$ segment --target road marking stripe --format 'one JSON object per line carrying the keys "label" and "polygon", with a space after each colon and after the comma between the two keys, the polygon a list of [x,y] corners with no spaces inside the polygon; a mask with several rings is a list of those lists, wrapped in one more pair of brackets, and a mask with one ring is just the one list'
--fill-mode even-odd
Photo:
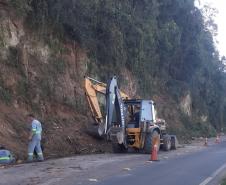
{"label": "road marking stripe", "polygon": [[201,183],[198,185],[206,185],[214,178],[223,170],[226,168],[226,163],[223,165],[218,169],[209,177],[207,178]]}
{"label": "road marking stripe", "polygon": [[206,179],[200,184],[198,185],[205,185],[209,183],[212,179],[212,177],[209,177]]}
{"label": "road marking stripe", "polygon": [[130,168],[123,168],[123,170],[130,171],[132,169]]}
{"label": "road marking stripe", "polygon": [[222,165],[219,169],[214,172],[212,176],[213,178],[217,176],[225,167],[226,169],[226,164]]}
{"label": "road marking stripe", "polygon": [[91,182],[99,182],[97,181],[99,180],[92,178],[88,180]]}

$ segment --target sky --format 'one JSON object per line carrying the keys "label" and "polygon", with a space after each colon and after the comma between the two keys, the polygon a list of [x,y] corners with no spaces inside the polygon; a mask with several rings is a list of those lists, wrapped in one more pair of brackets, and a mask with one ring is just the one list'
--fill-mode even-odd
{"label": "sky", "polygon": [[215,22],[218,26],[218,34],[216,40],[218,41],[217,46],[217,48],[220,54],[220,56],[226,56],[226,0],[195,0],[197,1],[196,4],[198,4],[198,7],[202,6],[205,4],[207,4],[214,8],[215,8],[218,10],[218,14],[216,14],[215,21]]}

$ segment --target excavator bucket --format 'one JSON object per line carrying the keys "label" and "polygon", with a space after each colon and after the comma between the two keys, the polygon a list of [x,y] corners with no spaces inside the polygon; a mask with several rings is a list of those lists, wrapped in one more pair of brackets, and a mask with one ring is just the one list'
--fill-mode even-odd
{"label": "excavator bucket", "polygon": [[86,133],[95,138],[99,139],[103,139],[104,137],[104,126],[106,125],[102,124],[100,125],[94,124],[93,125],[89,125],[86,129]]}

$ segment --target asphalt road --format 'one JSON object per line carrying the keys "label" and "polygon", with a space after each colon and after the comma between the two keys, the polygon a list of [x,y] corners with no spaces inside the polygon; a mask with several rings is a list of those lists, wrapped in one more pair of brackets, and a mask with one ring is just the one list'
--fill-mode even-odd
{"label": "asphalt road", "polygon": [[214,179],[218,174],[220,172],[226,168],[226,142],[222,142],[221,144],[213,145],[206,148],[198,152],[193,153],[189,155],[180,156],[169,160],[165,160],[157,162],[150,163],[150,165],[143,166],[136,169],[132,170],[126,174],[121,175],[119,174],[107,179],[102,182],[95,184],[98,185],[136,185],[138,184],[143,185],[147,184],[160,185],[202,185],[211,184]]}
{"label": "asphalt road", "polygon": [[133,185],[138,184],[143,185],[147,184],[160,185],[218,185],[216,178],[219,174],[224,172],[226,165],[226,140],[217,145],[212,141],[208,147],[203,147],[203,141],[193,143],[173,151],[159,153],[160,162],[149,162],[150,155],[140,154],[103,154],[79,156],[45,161],[40,163],[22,164],[11,167],[0,167],[0,185],[114,185]]}

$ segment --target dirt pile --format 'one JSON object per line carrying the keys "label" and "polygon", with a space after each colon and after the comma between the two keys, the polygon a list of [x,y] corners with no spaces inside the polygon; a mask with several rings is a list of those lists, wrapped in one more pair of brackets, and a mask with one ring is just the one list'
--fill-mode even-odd
{"label": "dirt pile", "polygon": [[44,132],[43,136],[44,152],[46,157],[58,157],[76,154],[97,153],[109,151],[108,145],[103,141],[96,140],[88,135],[86,132],[87,123],[91,122],[89,112],[87,108],[83,90],[83,77],[86,72],[86,67],[88,59],[85,52],[75,43],[68,41],[63,41],[54,36],[54,32],[48,31],[48,38],[44,39],[35,31],[27,28],[22,18],[18,17],[10,6],[2,0],[0,6],[0,102],[0,144],[5,146],[14,152],[18,158],[23,159],[26,157],[28,130],[28,126],[25,120],[25,114],[33,112],[43,124]]}

